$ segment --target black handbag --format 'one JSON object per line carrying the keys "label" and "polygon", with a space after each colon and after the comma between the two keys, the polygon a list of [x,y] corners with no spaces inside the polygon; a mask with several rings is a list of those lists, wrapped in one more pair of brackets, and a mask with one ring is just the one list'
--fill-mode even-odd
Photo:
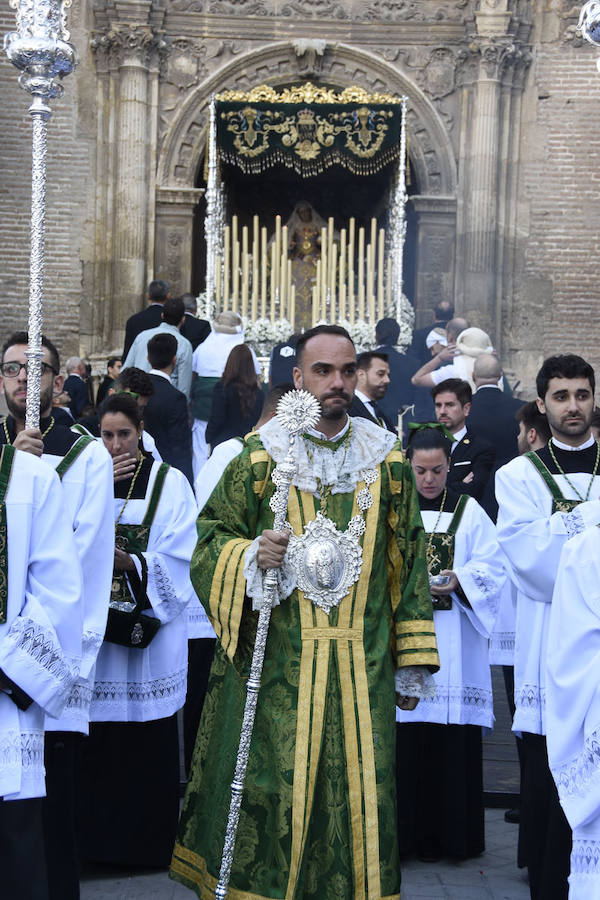
{"label": "black handbag", "polygon": [[148,570],[146,561],[143,554],[147,549],[150,530],[169,466],[163,462],[158,471],[147,511],[142,524],[117,524],[115,532],[115,543],[117,548],[137,558],[141,564],[142,577],[140,578],[136,569],[129,571],[113,571],[113,575],[106,630],[104,640],[127,648],[144,649],[149,645],[160,628],[161,623],[159,619],[144,612],[152,607],[147,595]]}

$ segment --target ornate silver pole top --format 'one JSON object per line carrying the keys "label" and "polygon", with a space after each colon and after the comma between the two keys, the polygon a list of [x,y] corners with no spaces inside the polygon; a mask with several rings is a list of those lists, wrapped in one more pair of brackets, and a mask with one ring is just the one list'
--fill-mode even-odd
{"label": "ornate silver pole top", "polygon": [[[590,0],[584,4],[581,10],[577,29],[584,39],[597,46],[600,46],[600,2],[597,0]],[[600,71],[600,59],[597,64]]]}
{"label": "ornate silver pole top", "polygon": [[72,71],[77,62],[77,55],[74,47],[68,42],[70,35],[66,26],[66,11],[71,5],[72,0],[9,0],[10,7],[16,10],[17,31],[6,34],[4,38],[4,47],[11,62],[22,71],[19,82],[25,90],[46,102],[62,94],[63,88],[57,79],[61,79]]}
{"label": "ornate silver pole top", "polygon": [[295,436],[315,426],[319,420],[321,413],[320,404],[314,395],[305,390],[294,390],[287,393],[278,401],[276,417],[280,425],[291,435]]}

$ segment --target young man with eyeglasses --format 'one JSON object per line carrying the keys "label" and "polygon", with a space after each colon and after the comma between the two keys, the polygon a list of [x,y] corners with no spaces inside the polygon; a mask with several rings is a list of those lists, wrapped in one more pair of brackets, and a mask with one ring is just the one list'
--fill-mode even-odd
{"label": "young man with eyeglasses", "polygon": [[55,469],[63,485],[63,499],[72,528],[83,578],[82,607],[83,630],[78,622],[79,639],[83,644],[80,674],[69,696],[61,718],[46,718],[45,758],[47,797],[43,806],[45,838],[50,900],[76,900],[79,896],[78,859],[75,830],[76,773],[77,757],[81,749],[81,735],[88,734],[89,710],[96,657],[105,631],[111,582],[114,544],[113,502],[113,469],[110,456],[102,445],[91,437],[78,435],[53,417],[52,399],[63,390],[59,356],[55,346],[46,338],[42,339],[43,352],[40,391],[40,428],[25,429],[25,416],[28,370],[27,354],[28,334],[18,331],[8,339],[2,350],[0,386],[4,394],[9,414],[0,427],[0,446],[8,444],[42,459]]}

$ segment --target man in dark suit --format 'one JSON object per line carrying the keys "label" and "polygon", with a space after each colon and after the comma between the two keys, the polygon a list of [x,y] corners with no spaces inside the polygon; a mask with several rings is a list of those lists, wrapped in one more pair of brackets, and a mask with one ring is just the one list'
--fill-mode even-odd
{"label": "man in dark suit", "polygon": [[434,307],[434,319],[433,324],[414,330],[411,344],[408,351],[410,355],[418,361],[417,369],[430,360],[431,354],[426,344],[427,335],[435,328],[440,328],[445,330],[447,323],[454,317],[454,308],[450,301],[442,300]]}
{"label": "man in dark suit", "polygon": [[181,298],[184,304],[185,312],[185,316],[184,321],[180,329],[181,334],[190,341],[193,351],[198,345],[203,342],[210,333],[211,329],[210,323],[206,320],[197,318],[197,299],[193,294],[185,293]]}
{"label": "man in dark suit", "polygon": [[[397,424],[399,412],[406,407],[413,406],[417,400],[417,392],[411,382],[411,377],[419,366],[417,360],[410,356],[399,352],[396,347],[400,331],[400,326],[396,320],[388,317],[380,320],[376,325],[375,334],[377,345],[376,349],[387,355],[390,375],[390,385],[379,403],[380,407],[388,420]],[[428,406],[431,398],[427,396]]]}
{"label": "man in dark suit", "polygon": [[386,354],[377,350],[360,353],[357,358],[357,384],[352,402],[347,413],[352,417],[359,417],[368,419],[389,431],[395,432],[394,425],[385,415],[381,409],[380,400],[384,397],[390,383],[390,370]]}
{"label": "man in dark suit", "polygon": [[151,304],[145,309],[134,314],[126,321],[125,338],[122,359],[125,360],[134,340],[142,331],[160,326],[162,319],[163,304],[170,294],[167,282],[160,280],[150,282],[147,293],[147,298]]}
{"label": "man in dark suit", "polygon": [[494,490],[495,474],[498,469],[519,454],[518,443],[519,428],[515,415],[523,404],[509,393],[499,389],[498,384],[503,375],[502,368],[497,357],[491,354],[483,354],[475,360],[473,371],[473,378],[476,388],[472,401],[469,416],[469,430],[472,434],[489,442],[495,449],[495,459],[481,503],[488,514],[495,522],[498,510]]}
{"label": "man in dark suit", "polygon": [[63,390],[69,395],[70,399],[69,408],[74,420],[81,415],[83,410],[88,403],[88,388],[84,376],[87,374],[85,365],[82,359],[78,357],[71,357],[66,362],[65,366],[67,374]]}
{"label": "man in dark suit", "polygon": [[455,441],[452,445],[449,475],[447,485],[459,493],[466,493],[481,502],[494,461],[494,447],[485,440],[474,435],[465,424],[471,408],[472,392],[469,383],[457,378],[451,378],[441,382],[432,389],[432,393],[437,421],[445,425],[454,437]]}
{"label": "man in dark suit", "polygon": [[150,376],[154,390],[145,407],[143,415],[144,423],[144,430],[149,432],[155,440],[157,448],[164,461],[181,470],[193,487],[191,430],[189,424],[186,396],[171,384],[170,376],[175,366],[177,351],[177,340],[173,335],[165,332],[156,334],[148,343],[147,352],[151,367]]}

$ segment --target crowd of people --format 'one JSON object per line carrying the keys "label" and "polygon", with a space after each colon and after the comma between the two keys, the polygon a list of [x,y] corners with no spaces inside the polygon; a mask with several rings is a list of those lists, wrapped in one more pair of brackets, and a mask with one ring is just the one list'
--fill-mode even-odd
{"label": "crowd of people", "polygon": [[[128,320],[123,355],[111,357],[95,399],[84,360],[69,358],[63,378],[58,351],[50,339],[43,339],[39,429],[25,428],[28,334],[16,332],[2,346],[1,383],[8,412],[0,428],[0,858],[4,864],[2,897],[37,900],[78,898],[81,861],[164,868],[203,898],[217,887],[251,659],[268,570],[276,570],[277,581],[230,879],[236,897],[399,897],[401,858],[466,860],[485,851],[481,732],[495,725],[490,665],[502,665],[520,760],[519,865],[527,867],[532,899],[600,898],[600,705],[598,701],[600,462],[593,368],[576,354],[545,359],[528,403],[514,397],[488,335],[440,303],[431,327],[416,332],[408,354],[397,348],[399,325],[390,318],[377,323],[375,349],[356,354],[351,338],[340,325],[320,325],[273,348],[268,386],[236,313],[222,312],[210,324],[196,317],[193,297],[172,298],[164,281],[150,283],[147,308]],[[273,531],[275,496],[289,441],[275,409],[296,387],[319,400],[320,419],[297,438],[285,531]],[[188,780],[180,816],[180,750]]]}

